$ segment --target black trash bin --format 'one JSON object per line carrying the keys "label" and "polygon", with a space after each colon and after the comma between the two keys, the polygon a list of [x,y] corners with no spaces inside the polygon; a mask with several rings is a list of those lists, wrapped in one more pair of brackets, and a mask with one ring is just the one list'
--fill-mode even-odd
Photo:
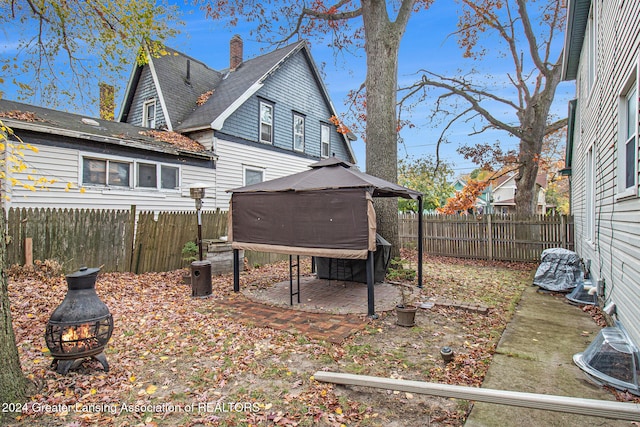
{"label": "black trash bin", "polygon": [[192,297],[206,297],[211,295],[212,291],[211,262],[207,260],[202,261],[195,261],[191,263],[191,275],[192,293]]}

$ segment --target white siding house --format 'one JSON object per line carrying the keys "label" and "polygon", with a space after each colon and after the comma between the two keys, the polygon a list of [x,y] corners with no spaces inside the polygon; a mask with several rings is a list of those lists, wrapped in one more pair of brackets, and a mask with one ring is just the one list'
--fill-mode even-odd
{"label": "white siding house", "polygon": [[570,104],[567,149],[567,169],[570,174],[571,192],[571,209],[575,219],[575,248],[581,258],[587,262],[594,283],[600,282],[600,303],[605,306],[615,305],[614,320],[618,320],[636,346],[640,344],[640,209],[638,147],[638,88],[640,65],[640,2],[633,0],[570,0],[568,4],[568,22],[565,45],[564,80],[576,80],[576,100]]}
{"label": "white siding house", "polygon": [[[195,205],[189,194],[189,183],[202,182],[213,189],[216,185],[215,155],[196,142],[184,138],[188,145],[181,147],[145,134],[149,130],[127,124],[90,118],[6,100],[0,100],[0,118],[24,144],[29,144],[38,150],[22,149],[24,168],[18,172],[8,160],[4,163],[5,174],[3,206],[8,209],[12,207],[39,208],[128,209],[135,204],[137,210],[168,211],[193,210]],[[28,189],[40,176],[55,181],[36,191]],[[215,193],[212,192],[204,207],[211,210],[214,206]],[[159,132],[160,137],[183,139],[177,133]],[[20,144],[17,138],[11,138],[13,145]]]}

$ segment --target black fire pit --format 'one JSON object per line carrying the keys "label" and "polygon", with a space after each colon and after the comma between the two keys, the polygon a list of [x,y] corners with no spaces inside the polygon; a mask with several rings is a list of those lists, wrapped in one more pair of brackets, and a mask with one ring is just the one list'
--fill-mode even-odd
{"label": "black fire pit", "polygon": [[66,276],[68,291],[63,301],[53,312],[47,324],[45,335],[45,341],[54,359],[52,365],[59,374],[66,375],[71,369],[80,365],[85,358],[92,358],[98,360],[107,372],[109,368],[104,351],[113,331],[113,319],[108,308],[97,295],[95,289],[95,284],[99,268],[92,268],[82,267],[77,271]]}

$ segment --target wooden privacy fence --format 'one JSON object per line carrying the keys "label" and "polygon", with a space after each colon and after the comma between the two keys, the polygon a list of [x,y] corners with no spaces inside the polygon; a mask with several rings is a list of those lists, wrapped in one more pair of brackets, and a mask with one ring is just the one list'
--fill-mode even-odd
{"label": "wooden privacy fence", "polygon": [[128,271],[131,255],[133,228],[131,212],[123,210],[49,209],[23,209],[10,208],[7,219],[7,234],[9,241],[7,245],[7,260],[9,265],[25,263],[25,242],[27,238],[31,239],[33,260],[53,259],[62,264],[64,270],[69,272],[81,266],[97,267],[103,265],[103,271]]}
{"label": "wooden privacy fence", "polygon": [[[31,240],[33,260],[53,259],[61,263],[66,273],[83,266],[96,267],[103,265],[102,271],[136,272],[169,271],[189,265],[182,258],[181,249],[188,240],[195,241],[197,237],[197,220],[195,212],[165,212],[157,214],[150,212],[137,213],[134,205],[131,210],[43,209],[10,208],[7,217],[7,261],[9,265],[25,263],[25,241]],[[218,211],[202,211],[202,235],[205,240],[217,238],[227,234],[227,213]]]}
{"label": "wooden privacy fence", "polygon": [[[197,241],[197,218],[195,212],[163,212],[155,214],[151,212],[141,212],[138,217],[136,237],[130,271],[137,273],[156,271],[168,271],[188,266],[189,262],[182,260],[181,249],[187,241]],[[220,211],[202,211],[202,239],[213,239],[227,234],[227,213]]]}
{"label": "wooden privacy fence", "polygon": [[[451,215],[425,215],[423,219],[423,245],[425,254],[478,259],[512,261],[539,261],[541,253],[544,249],[556,247],[574,250],[573,217],[560,215],[551,216],[539,215],[526,216],[510,215],[469,215],[465,216]],[[418,233],[418,216],[410,214],[399,214],[399,235],[403,247],[415,247]]]}

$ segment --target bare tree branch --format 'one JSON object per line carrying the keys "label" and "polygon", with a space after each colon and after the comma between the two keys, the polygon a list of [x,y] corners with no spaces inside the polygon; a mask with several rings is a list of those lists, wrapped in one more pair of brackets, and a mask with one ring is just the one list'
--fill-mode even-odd
{"label": "bare tree branch", "polygon": [[546,78],[549,74],[549,70],[545,62],[542,61],[539,55],[538,48],[538,43],[532,29],[527,9],[525,0],[517,0],[518,10],[521,20],[524,32],[528,42],[529,52],[533,61],[536,66]]}
{"label": "bare tree branch", "polygon": [[553,133],[567,126],[568,122],[568,118],[564,118],[548,125],[545,130],[545,135],[548,135]]}
{"label": "bare tree branch", "polygon": [[[471,106],[470,108],[477,112],[490,123],[497,128],[502,129],[518,137],[522,137],[522,133],[519,127],[515,127],[495,118],[492,114],[481,105],[481,101],[474,96],[487,98],[502,103],[518,111],[521,109],[511,101],[499,97],[486,91],[473,88],[469,83],[457,79],[447,78],[425,70],[420,70],[424,73],[421,80],[410,87],[405,89],[415,91],[416,87],[431,86],[447,90],[449,92],[441,96],[449,96],[456,95],[466,100]],[[439,79],[438,81],[428,78],[427,75],[432,75]],[[446,83],[448,81],[453,83]]]}

